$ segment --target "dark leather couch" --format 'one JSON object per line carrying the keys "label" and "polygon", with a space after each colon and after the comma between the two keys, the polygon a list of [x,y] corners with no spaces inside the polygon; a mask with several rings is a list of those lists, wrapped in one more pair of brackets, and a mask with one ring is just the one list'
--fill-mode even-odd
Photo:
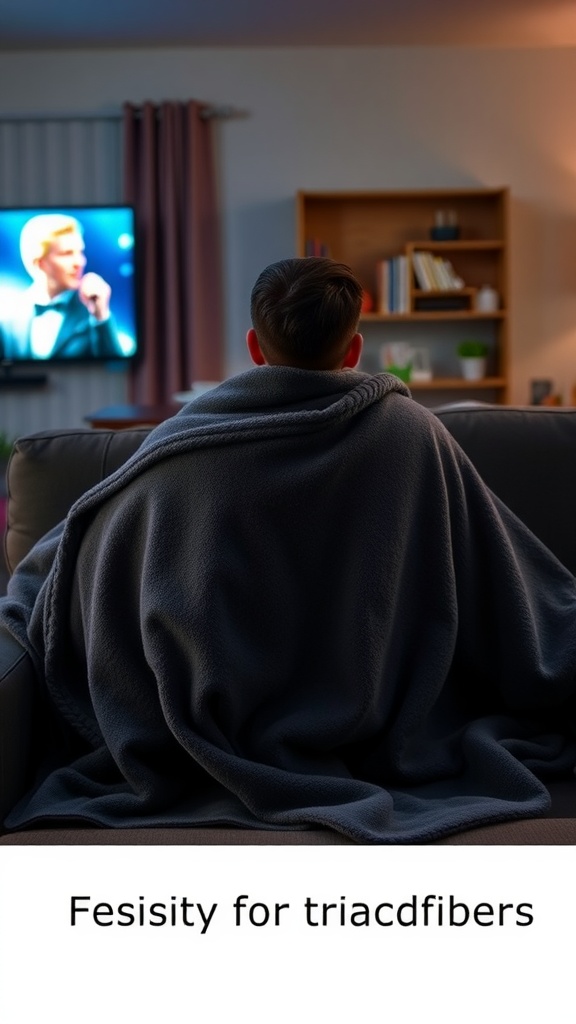
{"label": "dark leather couch", "polygon": [[[571,468],[576,448],[576,409],[505,407],[463,403],[434,410],[473,461],[485,481],[551,549],[569,570],[576,575],[576,486]],[[120,466],[140,444],[148,430],[142,428],[124,431],[90,430],[51,430],[18,439],[8,467],[8,520],[4,553],[11,572],[37,539],[65,516],[75,498]],[[34,763],[34,677],[28,658],[11,637],[0,633],[0,813],[2,817],[26,788]],[[304,830],[300,832],[250,831],[224,828],[202,829],[108,829],[63,827],[31,830],[0,836],[0,843],[7,844],[114,844],[125,842],[132,844],[347,844],[349,840],[325,830]],[[439,841],[444,844],[576,844],[576,778],[549,784],[553,807],[545,818],[507,823],[476,829]]]}

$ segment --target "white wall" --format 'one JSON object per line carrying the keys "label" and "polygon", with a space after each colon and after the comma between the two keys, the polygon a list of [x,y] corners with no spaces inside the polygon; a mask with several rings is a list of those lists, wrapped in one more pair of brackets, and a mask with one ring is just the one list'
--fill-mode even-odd
{"label": "white wall", "polygon": [[125,101],[195,98],[217,104],[231,104],[246,115],[219,125],[224,221],[228,371],[235,372],[249,365],[243,351],[250,289],[259,270],[270,261],[295,253],[294,193],[299,189],[335,189],[511,186],[512,199],[513,401],[527,402],[531,377],[550,377],[568,402],[576,376],[576,49],[501,50],[425,48],[189,49],[0,54],[0,113],[110,112]]}

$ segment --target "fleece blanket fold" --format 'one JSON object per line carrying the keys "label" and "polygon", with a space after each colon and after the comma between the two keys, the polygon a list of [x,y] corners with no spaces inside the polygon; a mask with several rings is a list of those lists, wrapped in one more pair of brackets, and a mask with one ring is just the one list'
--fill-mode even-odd
{"label": "fleece blanket fold", "polygon": [[573,577],[489,490],[438,419],[411,399],[405,386],[389,375],[260,367],[234,377],[189,404],[153,431],[126,465],[78,500],[64,523],[39,543],[13,576],[0,618],[33,658],[46,711],[46,753],[36,785],[10,814],[5,825],[12,829],[63,818],[115,827],[228,825],[276,829],[327,827],[364,843],[421,843],[481,824],[537,815],[548,809],[545,779],[571,772],[576,762],[576,586]]}

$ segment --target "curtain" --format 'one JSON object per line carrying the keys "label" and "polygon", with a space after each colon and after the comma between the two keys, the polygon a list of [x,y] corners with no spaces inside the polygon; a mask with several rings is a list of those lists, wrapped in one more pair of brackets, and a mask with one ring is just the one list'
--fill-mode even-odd
{"label": "curtain", "polygon": [[135,207],[139,252],[138,274],[140,303],[139,330],[144,354],[131,371],[130,400],[144,405],[169,403],[176,392],[189,389],[194,381],[223,379],[223,326],[220,237],[212,121],[202,103],[190,102],[145,103],[138,107],[126,102],[123,109],[125,200]]}

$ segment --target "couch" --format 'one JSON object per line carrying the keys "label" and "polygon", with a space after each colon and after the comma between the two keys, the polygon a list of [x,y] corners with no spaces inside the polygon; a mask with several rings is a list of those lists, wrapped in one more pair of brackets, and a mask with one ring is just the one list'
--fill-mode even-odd
{"label": "couch", "polygon": [[[433,410],[469,456],[486,482],[555,554],[572,573],[576,575],[576,485],[570,469],[576,448],[576,409],[495,406],[478,403],[456,403]],[[83,429],[49,430],[20,438],[15,444],[7,472],[9,502],[4,555],[10,573],[38,538],[63,518],[76,498],[121,465],[140,445],[148,430],[142,428],[119,431]],[[11,636],[0,633],[0,821],[28,785],[33,772],[37,730],[41,727],[35,714],[34,675],[30,661]],[[223,828],[181,829],[110,829],[63,826],[0,835],[0,844],[235,844],[346,844],[351,841],[327,830],[315,829],[285,832]],[[546,817],[487,826],[439,840],[438,844],[576,844],[576,778],[550,782],[551,807]]]}

